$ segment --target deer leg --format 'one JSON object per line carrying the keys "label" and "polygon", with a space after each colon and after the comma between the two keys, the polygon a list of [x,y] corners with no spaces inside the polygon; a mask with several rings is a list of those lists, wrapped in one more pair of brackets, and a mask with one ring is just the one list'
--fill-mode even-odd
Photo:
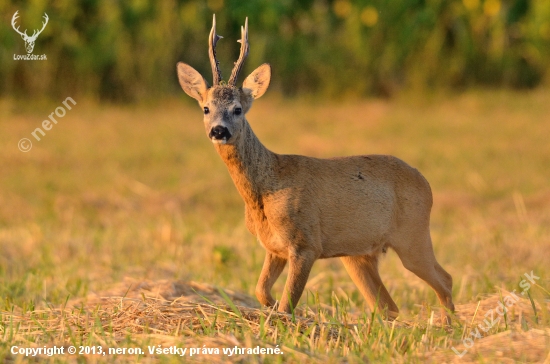
{"label": "deer leg", "polygon": [[275,304],[275,300],[271,294],[271,290],[274,284],[282,272],[286,264],[287,260],[279,257],[267,251],[264,261],[263,266],[255,291],[256,296],[260,303],[265,306],[272,306]]}
{"label": "deer leg", "polygon": [[312,267],[318,255],[311,251],[302,251],[298,254],[290,254],[289,261],[289,269],[288,276],[278,310],[278,311],[290,313],[296,306],[302,294]]}
{"label": "deer leg", "polygon": [[399,312],[398,308],[385,287],[380,278],[378,270],[378,256],[362,255],[364,256],[349,256],[340,258],[353,281],[367,302],[372,311],[376,309],[388,318],[396,318]]}
{"label": "deer leg", "polygon": [[[430,285],[435,291],[441,304],[450,312],[454,312],[454,305],[452,301],[452,276],[442,268],[436,260],[433,250],[430,235],[429,237],[419,240],[417,245],[411,245],[405,248],[397,246],[394,248],[401,260],[405,268],[416,274],[420,278]],[[442,317],[448,325],[452,322],[450,316],[443,307],[441,313]]]}

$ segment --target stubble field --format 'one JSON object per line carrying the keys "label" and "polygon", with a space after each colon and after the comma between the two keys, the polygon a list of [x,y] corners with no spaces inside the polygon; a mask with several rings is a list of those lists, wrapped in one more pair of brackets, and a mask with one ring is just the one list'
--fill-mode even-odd
{"label": "stubble field", "polygon": [[[369,311],[338,258],[316,262],[305,293],[294,316],[282,315],[260,306],[252,296],[265,251],[244,226],[244,206],[220,158],[205,135],[200,109],[193,103],[180,99],[140,106],[112,106],[81,100],[38,141],[30,135],[60,103],[35,103],[0,100],[0,362],[24,362],[32,358],[12,353],[13,348],[86,346],[141,350],[144,354],[97,354],[39,356],[39,360],[62,362],[288,362],[359,363],[367,361],[422,362],[550,362],[550,142],[549,91],[519,93],[479,91],[465,94],[384,100],[318,102],[310,100],[285,100],[269,94],[256,102],[247,118],[261,141],[274,152],[326,157],[360,154],[393,154],[419,169],[430,182],[434,195],[431,230],[437,260],[454,277],[453,293],[457,312],[452,328],[440,328],[430,319],[439,306],[433,289],[402,267],[395,253],[390,250],[380,265],[381,277],[402,312],[397,322],[385,322]],[[278,355],[203,354],[202,349],[256,347],[281,350]],[[186,355],[149,353],[150,346],[188,348]],[[31,151],[22,153],[16,144],[23,137],[34,142]],[[286,271],[272,290],[280,299]],[[498,316],[499,301],[511,303],[505,316]],[[487,327],[487,319],[493,311],[495,323]],[[505,301],[515,289],[517,301]],[[191,348],[200,348],[199,353],[189,357]]]}

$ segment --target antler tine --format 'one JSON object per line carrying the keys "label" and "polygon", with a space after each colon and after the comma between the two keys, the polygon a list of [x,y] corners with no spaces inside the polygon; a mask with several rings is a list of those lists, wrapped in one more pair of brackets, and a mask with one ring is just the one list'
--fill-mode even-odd
{"label": "antler tine", "polygon": [[45,27],[48,23],[49,19],[48,15],[45,13],[43,17],[45,20],[45,22],[43,22],[43,27],[41,31],[39,32],[42,32]]}
{"label": "antler tine", "polygon": [[248,16],[245,21],[245,26],[241,28],[241,38],[238,42],[242,43],[241,44],[240,54],[238,60],[236,61],[229,80],[228,83],[231,85],[236,86],[238,76],[241,70],[245,60],[248,54],[249,49],[248,36]]}
{"label": "antler tine", "polygon": [[213,23],[211,31],[209,37],[209,56],[212,69],[213,77],[213,86],[218,85],[222,78],[220,69],[219,68],[219,63],[216,58],[215,48],[217,41],[223,37],[216,34],[216,19],[214,13],[213,19]]}
{"label": "antler tine", "polygon": [[23,35],[27,36],[26,31],[26,29],[24,33],[23,33],[19,30],[19,26],[18,25],[16,29],[16,21],[19,16],[18,15],[18,9],[14,15],[13,15],[11,24],[12,24],[13,29],[18,33],[23,36]]}

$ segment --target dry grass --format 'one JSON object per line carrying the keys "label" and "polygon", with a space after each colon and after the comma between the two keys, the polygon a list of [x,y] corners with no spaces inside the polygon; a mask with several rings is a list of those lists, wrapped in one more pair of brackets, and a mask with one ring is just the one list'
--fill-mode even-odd
{"label": "dry grass", "polygon": [[[231,291],[223,292],[211,285],[177,281],[139,282],[127,279],[110,290],[67,302],[60,307],[23,312],[19,309],[3,313],[2,321],[6,327],[18,328],[9,334],[11,342],[30,347],[40,347],[44,345],[101,345],[105,347],[141,347],[145,353],[149,345],[220,348],[241,347],[274,347],[273,343],[279,343],[282,351],[287,353],[287,361],[306,359],[310,362],[335,361],[328,353],[341,350],[344,342],[348,345],[363,345],[361,337],[373,332],[419,329],[423,334],[419,343],[400,342],[399,351],[407,356],[393,358],[398,361],[424,359],[437,363],[448,362],[476,363],[480,359],[496,358],[500,360],[537,362],[549,354],[550,328],[535,329],[537,319],[528,299],[522,299],[509,311],[504,324],[500,322],[474,344],[461,358],[451,350],[451,341],[446,341],[443,347],[434,344],[438,336],[431,333],[435,329],[428,320],[399,320],[391,322],[369,319],[361,323],[360,313],[356,311],[348,314],[349,323],[335,323],[328,307],[315,311],[308,307],[295,316],[277,313],[270,309],[260,308],[254,298]],[[502,297],[494,293],[476,303],[457,305],[456,318],[466,335],[486,318],[485,313],[497,307]],[[300,352],[282,343],[278,330],[292,332],[294,336],[302,336],[310,340],[310,351]],[[228,356],[223,354],[217,355],[197,355],[193,360],[208,362],[248,362],[251,356],[243,355]],[[148,362],[159,358],[154,355],[147,355],[141,360]],[[133,361],[138,356],[120,356],[116,359]],[[239,340],[234,336],[235,331],[245,333],[244,338]],[[97,359],[98,355],[81,355],[92,361]],[[457,352],[461,353],[467,348],[462,345],[456,345]],[[550,301],[544,309],[546,313],[550,310]],[[319,349],[315,355],[311,349]],[[76,355],[68,358],[76,361]]]}
{"label": "dry grass", "polygon": [[[0,360],[16,362],[23,358],[9,354],[11,345],[28,346],[85,344],[119,348],[164,345],[222,347],[281,347],[285,355],[276,356],[193,357],[186,360],[292,362],[362,362],[367,361],[432,362],[547,361],[550,325],[548,268],[550,240],[550,143],[550,117],[547,111],[548,91],[520,94],[479,92],[456,97],[350,102],[343,104],[280,100],[275,97],[259,100],[248,117],[254,129],[267,146],[278,152],[326,156],[372,153],[394,154],[420,169],[433,186],[435,200],[431,229],[438,261],[453,275],[457,317],[452,328],[445,330],[430,324],[431,313],[438,305],[432,289],[405,269],[391,251],[381,265],[382,278],[403,313],[397,323],[386,323],[363,307],[363,300],[337,259],[316,262],[301,305],[294,317],[259,308],[251,296],[263,259],[263,250],[244,228],[242,203],[224,167],[204,135],[197,106],[179,101],[135,107],[97,105],[81,101],[26,154],[17,150],[17,140],[28,136],[58,104],[29,104],[0,100],[0,292],[2,313]],[[463,350],[462,341],[508,291],[517,290],[521,275],[532,272],[541,277],[529,291],[534,303],[523,295],[504,318],[479,339],[460,360],[451,349]],[[118,356],[117,361],[178,362],[182,359],[172,355]],[[112,361],[115,357],[88,356],[54,356],[55,361]],[[282,276],[273,292],[280,296],[284,280]],[[216,287],[223,287],[225,298]]]}

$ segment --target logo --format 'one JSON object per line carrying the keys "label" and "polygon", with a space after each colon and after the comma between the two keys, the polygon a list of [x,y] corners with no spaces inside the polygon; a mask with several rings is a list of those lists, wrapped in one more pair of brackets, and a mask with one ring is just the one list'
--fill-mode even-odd
{"label": "logo", "polygon": [[35,29],[30,37],[27,33],[27,29],[23,32],[19,31],[19,26],[16,25],[16,21],[18,18],[18,11],[12,16],[12,21],[11,23],[14,30],[19,34],[20,34],[25,43],[25,47],[28,55],[14,55],[14,60],[20,60],[18,59],[29,60],[46,60],[46,54],[40,56],[31,54],[34,50],[35,42],[37,38],[42,32],[48,23],[48,15],[44,12],[44,21],[40,30]]}

